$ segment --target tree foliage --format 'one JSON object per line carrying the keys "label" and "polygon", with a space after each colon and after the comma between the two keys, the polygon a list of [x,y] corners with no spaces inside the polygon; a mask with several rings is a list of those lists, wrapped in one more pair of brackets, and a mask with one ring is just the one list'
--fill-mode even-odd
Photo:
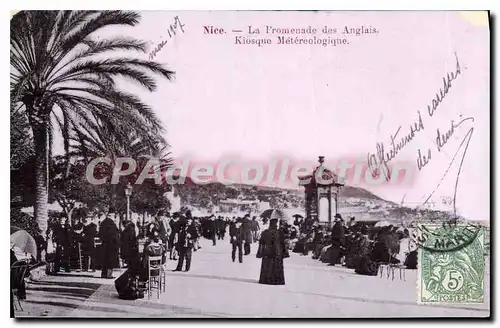
{"label": "tree foliage", "polygon": [[[132,38],[120,37],[99,38],[99,31],[110,26],[136,26],[140,18],[139,13],[126,11],[21,11],[11,19],[10,58],[11,67],[10,84],[11,112],[13,108],[17,119],[30,127],[33,144],[31,148],[35,159],[35,216],[41,227],[46,228],[48,217],[48,189],[47,178],[50,154],[55,132],[59,131],[63,138],[67,162],[69,166],[71,141],[92,137],[105,130],[119,142],[127,139],[131,132],[145,144],[165,144],[161,137],[163,126],[153,110],[136,95],[118,88],[116,78],[123,78],[136,83],[151,92],[157,89],[156,76],[172,80],[174,73],[161,64],[135,57],[131,53],[146,53],[146,43]],[[108,142],[100,139],[104,146],[109,146]],[[24,116],[24,122],[19,118]],[[15,152],[16,157],[21,152]]]}

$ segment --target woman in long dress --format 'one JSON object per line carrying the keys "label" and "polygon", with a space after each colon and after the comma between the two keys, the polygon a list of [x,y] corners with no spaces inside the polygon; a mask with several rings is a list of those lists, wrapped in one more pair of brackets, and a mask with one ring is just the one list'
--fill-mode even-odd
{"label": "woman in long dress", "polygon": [[278,229],[278,219],[271,219],[270,221],[269,228],[264,231],[261,235],[257,257],[262,259],[261,269],[259,283],[273,285],[284,285],[285,283],[283,259],[289,257],[288,251],[286,248],[285,238],[283,232]]}

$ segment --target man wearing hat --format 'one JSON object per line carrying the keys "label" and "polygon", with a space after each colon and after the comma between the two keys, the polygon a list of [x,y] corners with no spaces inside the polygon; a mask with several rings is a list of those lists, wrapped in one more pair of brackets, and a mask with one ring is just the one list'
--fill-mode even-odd
{"label": "man wearing hat", "polygon": [[113,219],[115,215],[114,210],[110,209],[105,219],[101,222],[99,230],[99,237],[102,242],[102,267],[101,278],[105,278],[110,279],[114,278],[112,275],[113,269],[119,267],[119,232],[117,227]]}
{"label": "man wearing hat", "polygon": [[258,232],[260,229],[259,223],[258,222],[256,216],[253,216],[251,223],[251,227],[252,235],[253,242],[257,242],[258,240]]}
{"label": "man wearing hat", "polygon": [[252,242],[252,237],[251,224],[250,215],[246,214],[243,219],[242,222],[242,227],[241,227],[244,238],[244,255],[249,255],[251,252],[251,248],[250,246]]}
{"label": "man wearing hat", "polygon": [[180,213],[178,212],[174,212],[172,216],[172,218],[169,222],[170,228],[170,234],[168,240],[168,249],[170,250],[169,255],[170,260],[177,260],[176,252],[175,251],[175,245],[178,238],[178,234],[180,230]]}
{"label": "man wearing hat", "polygon": [[330,265],[334,265],[339,263],[342,255],[342,248],[345,243],[345,233],[344,229],[342,216],[340,214],[336,214],[335,217],[334,225],[332,229],[332,233],[331,237],[332,243],[332,248],[330,254]]}
{"label": "man wearing hat", "polygon": [[94,253],[95,247],[95,238],[97,235],[97,225],[93,221],[92,217],[88,217],[83,219],[83,227],[81,237],[81,246],[83,266],[83,271],[91,271],[92,267],[93,267],[92,262],[92,257]]}
{"label": "man wearing hat", "polygon": [[185,259],[185,272],[189,272],[191,265],[192,253],[195,241],[198,237],[198,233],[193,221],[190,211],[186,211],[186,218],[180,221],[180,226],[178,234],[177,246],[179,254],[179,260],[176,269],[172,271],[182,271]]}
{"label": "man wearing hat", "polygon": [[171,234],[171,230],[170,226],[168,222],[169,215],[168,211],[160,211],[158,214],[158,223],[159,235],[161,239],[163,244],[166,245],[168,240],[168,236]]}
{"label": "man wearing hat", "polygon": [[63,266],[66,272],[70,272],[71,244],[72,246],[72,232],[70,227],[68,223],[68,219],[64,218],[60,218],[59,224],[54,230],[54,238],[57,245],[55,255],[55,272],[59,271]]}
{"label": "man wearing hat", "polygon": [[217,232],[217,236],[218,240],[224,240],[224,238],[226,231],[226,222],[222,216],[218,216],[217,221],[216,219]]}
{"label": "man wearing hat", "polygon": [[239,263],[243,263],[243,249],[242,251],[244,237],[241,220],[234,220],[234,217],[231,221],[229,228],[229,233],[231,241],[232,247],[232,254],[231,252],[232,261],[235,262],[236,256],[236,251],[238,251],[238,257]]}
{"label": "man wearing hat", "polygon": [[217,234],[217,223],[215,215],[213,215],[208,218],[208,226],[209,236],[212,241],[212,245],[215,246],[216,246]]}

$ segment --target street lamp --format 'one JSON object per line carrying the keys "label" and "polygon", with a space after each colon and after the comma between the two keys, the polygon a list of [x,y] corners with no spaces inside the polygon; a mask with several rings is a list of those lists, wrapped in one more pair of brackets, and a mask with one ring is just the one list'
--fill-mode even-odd
{"label": "street lamp", "polygon": [[130,197],[132,193],[132,189],[133,189],[131,184],[129,182],[125,188],[125,193],[127,200],[127,210],[126,217],[127,221],[130,221]]}

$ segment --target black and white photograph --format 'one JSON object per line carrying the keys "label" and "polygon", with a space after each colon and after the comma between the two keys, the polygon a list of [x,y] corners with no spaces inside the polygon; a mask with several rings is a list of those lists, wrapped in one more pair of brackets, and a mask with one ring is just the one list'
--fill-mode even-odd
{"label": "black and white photograph", "polygon": [[490,12],[484,11],[296,11],[42,10],[12,11],[10,21],[10,316],[17,319],[36,318],[303,318],[490,318],[490,138]]}

